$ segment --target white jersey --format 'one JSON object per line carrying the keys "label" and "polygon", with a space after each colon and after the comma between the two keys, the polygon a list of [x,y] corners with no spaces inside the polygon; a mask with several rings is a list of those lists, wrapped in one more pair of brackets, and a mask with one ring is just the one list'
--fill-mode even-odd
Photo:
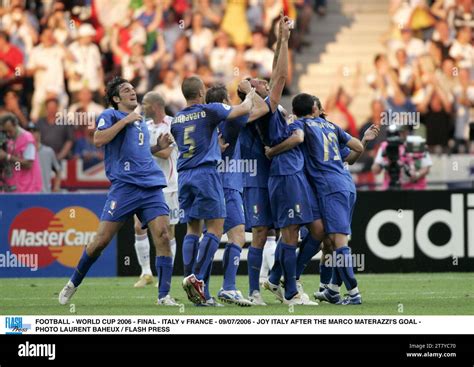
{"label": "white jersey", "polygon": [[[169,159],[164,159],[154,156],[155,159],[162,170],[167,180],[167,187],[163,189],[163,192],[178,192],[178,183],[177,179],[178,175],[177,170],[178,148],[175,143]],[[170,133],[170,129],[171,125],[172,117],[166,115],[162,122],[156,124],[151,119],[146,121],[147,125],[150,135],[150,145],[152,146],[156,145],[157,139],[161,134]]]}

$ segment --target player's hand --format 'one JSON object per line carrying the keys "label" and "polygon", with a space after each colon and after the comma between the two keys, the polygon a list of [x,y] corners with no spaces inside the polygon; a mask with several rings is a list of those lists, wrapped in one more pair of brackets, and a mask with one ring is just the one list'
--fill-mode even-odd
{"label": "player's hand", "polygon": [[134,111],[132,112],[126,116],[127,125],[128,124],[130,124],[136,121],[138,121],[142,119],[142,116]]}
{"label": "player's hand", "polygon": [[375,140],[378,136],[380,131],[380,128],[377,126],[373,124],[365,131],[364,136],[364,137],[366,141],[371,141]]}
{"label": "player's hand", "polygon": [[165,149],[169,147],[174,141],[172,134],[168,133],[163,133],[165,134],[160,134],[157,139],[157,144],[160,149]]}
{"label": "player's hand", "polygon": [[218,138],[219,145],[220,147],[221,153],[225,151],[230,144],[225,142],[225,141],[221,133],[219,133]]}
{"label": "player's hand", "polygon": [[253,107],[253,100],[255,96],[256,91],[255,88],[251,88],[249,92],[247,94],[245,99],[251,106],[252,109]]}
{"label": "player's hand", "polygon": [[273,155],[272,149],[271,147],[265,146],[265,154],[268,159],[272,159]]}
{"label": "player's hand", "polygon": [[288,41],[290,36],[291,30],[294,24],[294,21],[287,16],[282,17],[284,18],[280,18],[280,25],[282,29],[282,41]]}
{"label": "player's hand", "polygon": [[244,79],[239,83],[238,88],[238,90],[246,94],[248,94],[252,88],[250,82],[248,80]]}

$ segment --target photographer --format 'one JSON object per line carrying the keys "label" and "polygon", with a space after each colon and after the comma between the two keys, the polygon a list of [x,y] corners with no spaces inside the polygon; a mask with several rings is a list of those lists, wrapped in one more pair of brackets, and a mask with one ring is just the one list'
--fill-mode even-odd
{"label": "photographer", "polygon": [[384,179],[382,190],[391,189],[404,189],[423,190],[427,188],[426,176],[429,172],[432,165],[432,161],[429,154],[426,150],[425,141],[421,137],[415,136],[409,136],[408,128],[391,125],[388,130],[388,136],[386,141],[381,144],[373,164],[372,170],[376,175],[385,170]]}
{"label": "photographer", "polygon": [[17,117],[10,113],[0,116],[0,191],[14,191],[20,193],[33,193],[42,191],[42,179],[38,155],[36,151],[35,140],[32,134],[20,127]]}

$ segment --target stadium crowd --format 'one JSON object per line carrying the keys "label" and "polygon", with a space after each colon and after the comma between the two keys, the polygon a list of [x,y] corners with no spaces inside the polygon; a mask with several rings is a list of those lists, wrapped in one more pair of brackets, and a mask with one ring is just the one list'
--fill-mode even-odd
{"label": "stadium crowd", "polygon": [[[104,154],[91,143],[91,133],[96,117],[105,107],[103,100],[104,84],[117,74],[133,82],[140,98],[148,91],[157,91],[164,97],[168,114],[173,115],[185,106],[185,101],[180,88],[182,80],[191,75],[199,75],[208,86],[217,83],[227,84],[232,102],[237,102],[235,92],[238,81],[244,76],[268,78],[271,72],[277,19],[281,10],[297,21],[290,40],[289,78],[284,94],[291,95],[294,56],[312,41],[306,36],[314,12],[325,15],[326,2],[321,0],[124,0],[119,2],[110,0],[40,1],[0,0],[0,114],[12,113],[23,128],[39,132],[43,146],[52,147],[57,160],[82,158],[86,168],[102,160]],[[350,101],[357,91],[350,91],[347,85],[338,84],[324,105],[329,117],[354,136],[361,136],[371,123],[384,125],[384,114],[407,112],[415,119],[415,134],[425,136],[430,153],[463,153],[474,152],[474,87],[474,49],[472,45],[472,28],[474,24],[474,8],[471,0],[392,0],[390,10],[392,25],[386,37],[387,53],[376,55],[372,74],[364,76],[375,93],[368,122],[356,121],[351,113]],[[381,142],[387,137],[383,128],[377,142],[370,144],[362,160],[364,167],[359,175],[358,184],[375,182],[371,168]],[[55,167],[48,162],[43,172]]]}
{"label": "stadium crowd", "polygon": [[[292,52],[299,52],[307,43],[302,37],[308,30],[313,5],[318,14],[325,15],[325,1],[255,0],[124,0],[119,2],[107,0],[58,1],[46,0],[33,2],[21,0],[2,0],[0,6],[0,89],[2,97],[0,113],[13,113],[21,127],[40,131],[43,145],[52,147],[58,160],[78,157],[83,159],[87,168],[103,158],[103,154],[90,143],[90,131],[94,126],[95,118],[104,108],[104,83],[117,74],[133,82],[140,98],[148,91],[157,91],[165,98],[168,114],[173,115],[185,106],[185,101],[180,88],[182,80],[191,75],[199,75],[208,86],[218,82],[236,86],[242,75],[270,77],[277,19],[281,9],[297,21],[298,26],[294,29],[291,46]],[[294,66],[290,63],[290,76]]]}

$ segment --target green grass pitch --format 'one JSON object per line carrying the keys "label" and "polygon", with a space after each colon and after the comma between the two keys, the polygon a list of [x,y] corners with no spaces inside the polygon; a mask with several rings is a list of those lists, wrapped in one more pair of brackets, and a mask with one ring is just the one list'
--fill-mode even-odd
{"label": "green grass pitch", "polygon": [[[66,282],[67,278],[24,278],[0,280],[0,314],[5,315],[291,315],[436,315],[474,315],[474,273],[414,273],[410,274],[358,274],[358,280],[363,299],[363,306],[338,306],[322,303],[318,306],[297,306],[291,311],[287,306],[280,304],[268,291],[263,291],[263,296],[269,306],[244,308],[232,305],[227,305],[221,308],[211,307],[195,307],[187,299],[181,287],[181,277],[174,277],[171,294],[175,299],[184,304],[183,308],[156,306],[155,302],[157,295],[156,287],[151,286],[141,289],[132,288],[136,278],[128,277],[100,278],[86,278],[73,298],[75,313],[71,313],[71,306],[60,306],[57,300],[58,293]],[[305,275],[302,279],[305,290],[311,297],[319,280],[318,275]],[[211,292],[215,296],[222,281],[222,276],[212,276],[211,281]],[[238,286],[246,295],[248,287],[247,276],[238,276]]]}

